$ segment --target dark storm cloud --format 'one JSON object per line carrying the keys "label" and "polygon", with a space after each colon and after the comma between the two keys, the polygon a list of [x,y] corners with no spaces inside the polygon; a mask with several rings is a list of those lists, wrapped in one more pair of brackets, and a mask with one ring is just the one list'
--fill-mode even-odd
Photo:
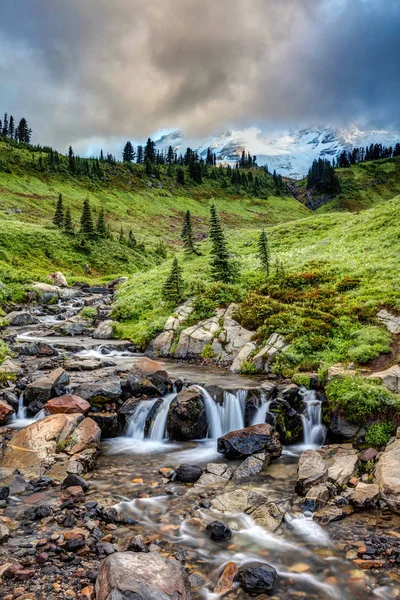
{"label": "dark storm cloud", "polygon": [[345,123],[355,120],[370,121],[380,125],[399,127],[398,99],[400,94],[399,51],[400,2],[395,0],[199,0],[70,0],[4,0],[0,28],[0,71],[2,106],[17,115],[25,114],[42,140],[62,148],[69,143],[84,145],[89,138],[131,137],[140,138],[160,128],[180,127],[192,135],[203,135],[229,126],[263,122],[269,125]]}

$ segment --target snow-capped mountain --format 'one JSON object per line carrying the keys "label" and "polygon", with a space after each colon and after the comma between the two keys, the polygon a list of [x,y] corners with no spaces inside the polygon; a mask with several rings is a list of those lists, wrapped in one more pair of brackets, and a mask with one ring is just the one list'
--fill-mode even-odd
{"label": "snow-capped mountain", "polygon": [[249,128],[241,130],[233,130],[214,135],[206,141],[189,139],[179,130],[164,135],[156,142],[157,148],[166,150],[170,145],[178,152],[184,152],[188,146],[196,150],[201,156],[205,156],[209,147],[214,151],[219,162],[235,162],[241,154],[243,150],[257,156],[258,166],[267,164],[270,171],[276,170],[280,174],[292,178],[299,179],[305,176],[314,159],[321,157],[331,159],[336,156],[344,149],[349,150],[354,147],[364,146],[376,143],[381,143],[387,146],[393,145],[400,141],[400,133],[391,132],[384,130],[372,130],[364,131],[353,125],[347,129],[335,129],[327,127],[304,129],[296,131],[277,132],[269,131],[264,132],[257,128]]}

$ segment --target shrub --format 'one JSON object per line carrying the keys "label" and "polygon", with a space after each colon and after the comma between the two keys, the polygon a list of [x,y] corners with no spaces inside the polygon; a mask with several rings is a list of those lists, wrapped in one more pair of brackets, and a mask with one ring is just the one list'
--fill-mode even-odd
{"label": "shrub", "polygon": [[93,307],[86,307],[82,309],[81,313],[80,313],[82,317],[93,320],[97,317],[97,309]]}
{"label": "shrub", "polygon": [[201,357],[205,359],[212,359],[216,357],[215,353],[212,348],[212,345],[210,344],[206,344],[203,349],[201,353]]}
{"label": "shrub", "polygon": [[240,374],[245,375],[249,375],[256,374],[257,370],[254,364],[250,361],[244,361],[242,365],[240,370]]}
{"label": "shrub", "polygon": [[388,332],[378,327],[368,326],[354,333],[351,337],[353,345],[348,351],[348,358],[356,363],[363,364],[383,353],[390,353],[390,340]]}
{"label": "shrub", "polygon": [[366,443],[370,446],[377,448],[379,448],[387,444],[389,440],[392,436],[395,431],[395,427],[393,423],[387,422],[380,423],[374,423],[368,427],[366,432],[365,439]]}
{"label": "shrub", "polygon": [[0,342],[0,363],[1,365],[7,356],[9,350],[7,344],[5,344],[1,339]]}
{"label": "shrub", "polygon": [[393,394],[383,386],[379,380],[368,379],[364,379],[360,377],[335,377],[330,381],[326,387],[326,392],[331,408],[339,410],[345,417],[349,421],[361,425],[367,423],[369,419],[378,416],[387,416],[388,419],[400,410],[400,396]]}
{"label": "shrub", "polygon": [[303,386],[307,388],[310,388],[310,383],[311,379],[310,376],[305,373],[295,373],[293,377],[292,378],[293,382],[300,386]]}

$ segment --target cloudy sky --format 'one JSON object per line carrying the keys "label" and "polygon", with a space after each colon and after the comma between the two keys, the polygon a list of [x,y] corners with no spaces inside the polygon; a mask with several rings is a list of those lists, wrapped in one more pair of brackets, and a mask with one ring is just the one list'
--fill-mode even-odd
{"label": "cloudy sky", "polygon": [[63,152],[69,144],[81,151],[125,139],[139,140],[156,132],[180,128],[190,136],[204,136],[233,127],[257,126],[276,129],[318,125],[347,125],[355,121],[364,126],[400,128],[400,0],[18,0],[1,0],[0,51],[1,112],[7,111],[17,117],[25,115],[34,130],[36,142],[51,144]]}

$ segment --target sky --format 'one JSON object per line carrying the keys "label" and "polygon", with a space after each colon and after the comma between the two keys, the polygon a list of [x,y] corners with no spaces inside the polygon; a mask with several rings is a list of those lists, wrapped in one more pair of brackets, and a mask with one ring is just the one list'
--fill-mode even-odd
{"label": "sky", "polygon": [[0,113],[9,112],[16,118],[26,117],[34,132],[34,142],[52,145],[64,153],[70,144],[80,152],[89,152],[115,145],[126,139],[139,140],[179,128],[188,136],[205,137],[226,129],[252,126],[280,129],[328,125],[334,127],[356,122],[365,127],[400,129],[400,0],[40,0],[2,0],[0,27]]}

